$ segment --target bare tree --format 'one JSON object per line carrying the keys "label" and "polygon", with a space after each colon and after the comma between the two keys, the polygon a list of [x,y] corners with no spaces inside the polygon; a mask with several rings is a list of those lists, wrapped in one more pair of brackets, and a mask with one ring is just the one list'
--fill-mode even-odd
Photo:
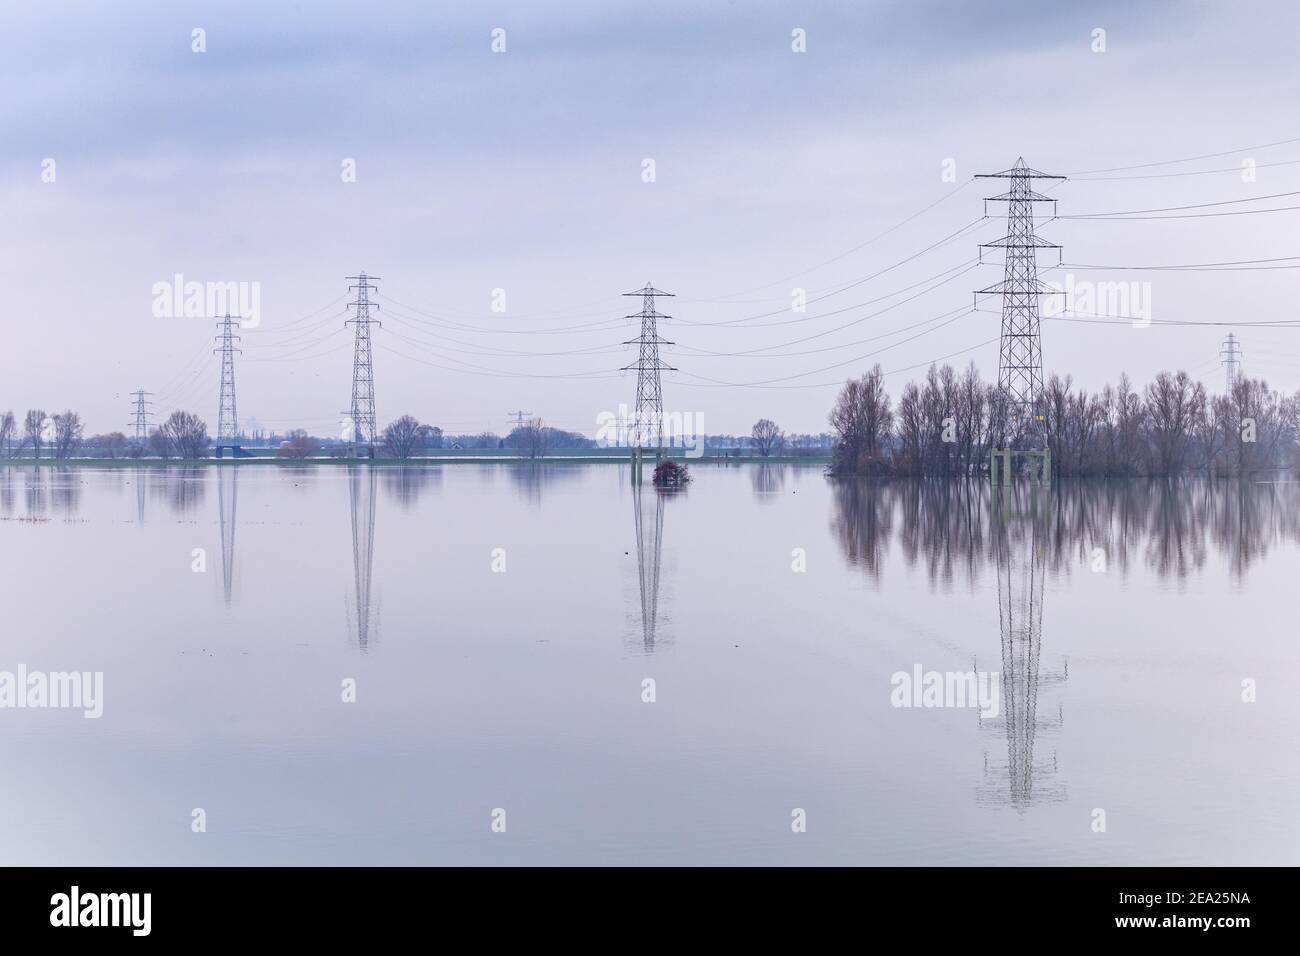
{"label": "bare tree", "polygon": [[126,452],[129,446],[128,438],[121,432],[110,432],[87,440],[87,444],[94,444],[107,454],[110,459],[115,459]]}
{"label": "bare tree", "polygon": [[277,450],[277,457],[293,459],[303,459],[313,456],[319,449],[319,444],[309,436],[305,430],[293,430],[288,433],[287,441]]}
{"label": "bare tree", "polygon": [[843,388],[829,417],[829,421],[836,436],[834,468],[838,471],[881,474],[888,471],[889,465],[884,454],[891,432],[893,416],[888,395],[884,390],[882,369],[878,364],[862,378],[848,381]]}
{"label": "bare tree", "polygon": [[435,449],[443,448],[443,434],[442,429],[436,426],[421,424],[419,430],[417,438],[416,449],[424,451]]}
{"label": "bare tree", "polygon": [[[1051,375],[1035,402],[1044,441],[1053,454],[1053,472],[1062,476],[1171,476],[1195,467],[1217,475],[1244,474],[1290,466],[1300,469],[1300,395],[1284,396],[1260,380],[1240,378],[1228,394],[1212,397],[1185,372],[1162,372],[1141,392],[1135,391],[1126,375],[1094,395],[1074,388],[1069,376]],[[972,365],[962,377],[947,366],[931,368],[923,382],[905,384],[893,415],[875,372],[845,386],[830,417],[837,437],[832,466],[836,472],[922,476],[958,476],[982,473],[991,448],[1005,447],[1026,436],[1017,432],[1005,390],[982,383]]]}
{"label": "bare tree", "polygon": [[1146,389],[1146,401],[1151,442],[1149,449],[1149,462],[1152,474],[1173,475],[1181,472],[1186,461],[1190,437],[1205,414],[1206,398],[1204,387],[1198,383],[1193,383],[1187,373],[1181,371],[1175,374],[1162,371]]}
{"label": "bare tree", "polygon": [[161,426],[151,432],[147,440],[148,450],[154,455],[163,459],[169,458],[173,451],[173,444],[165,428]]}
{"label": "bare tree", "polygon": [[555,430],[545,426],[542,419],[540,417],[531,419],[524,424],[512,430],[505,440],[506,446],[515,450],[519,455],[531,458],[540,458],[545,456],[549,450]]}
{"label": "bare tree", "polygon": [[0,417],[0,453],[7,457],[13,457],[13,441],[16,429],[16,421],[12,411],[6,411]]}
{"label": "bare tree", "polygon": [[33,447],[34,457],[39,458],[44,439],[44,431],[46,416],[45,411],[38,409],[32,409],[27,412],[24,421],[24,444],[30,443]]}
{"label": "bare tree", "polygon": [[542,419],[538,417],[531,420],[522,428],[525,450],[529,458],[540,458],[545,457],[549,449],[552,429],[545,427]]}
{"label": "bare tree", "polygon": [[766,457],[770,456],[774,450],[779,450],[784,442],[784,435],[781,429],[771,420],[765,418],[759,420],[753,425],[751,435],[752,442],[761,456]]}
{"label": "bare tree", "polygon": [[409,458],[420,440],[422,426],[415,418],[409,415],[403,415],[383,429],[382,440],[385,449],[394,457],[401,459]]}
{"label": "bare tree", "polygon": [[178,410],[171,415],[162,426],[161,430],[167,438],[170,447],[181,459],[195,459],[208,457],[210,441],[206,424],[195,414]]}
{"label": "bare tree", "polygon": [[64,459],[70,456],[81,444],[83,433],[83,426],[78,414],[68,409],[64,413],[53,415],[54,445],[55,458]]}

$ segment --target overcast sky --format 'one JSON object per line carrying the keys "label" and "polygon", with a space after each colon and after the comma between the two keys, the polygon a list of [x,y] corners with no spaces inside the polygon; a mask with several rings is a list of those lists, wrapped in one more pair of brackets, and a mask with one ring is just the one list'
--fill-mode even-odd
{"label": "overcast sky", "polygon": [[[998,260],[964,273],[979,244],[1003,234],[993,187],[970,178],[1014,163],[1075,177],[1053,190],[1060,216],[1238,200],[1300,190],[1300,143],[1252,148],[1300,136],[1299,11],[1293,3],[662,2],[468,3],[168,2],[124,4],[50,2],[0,14],[3,269],[7,293],[0,408],[78,409],[93,433],[127,426],[131,389],[153,390],[161,414],[181,406],[202,414],[215,434],[218,396],[211,318],[155,317],[153,285],[173,279],[258,283],[261,325],[245,331],[236,374],[241,422],[332,433],[350,400],[351,334],[342,324],[349,274],[381,275],[374,365],[380,425],[406,412],[451,431],[507,430],[507,412],[523,408],[558,426],[594,433],[598,414],[634,400],[630,321],[640,302],[618,296],[648,282],[678,295],[668,302],[665,409],[700,416],[707,432],[744,432],[765,416],[791,431],[822,431],[837,383],[879,361],[894,393],[938,356],[996,374],[996,300],[965,316],[974,290],[1000,280]],[[1042,222],[1041,235],[1062,245],[1065,263],[1117,266],[1204,263],[1300,255],[1300,212],[1195,218]],[[1140,384],[1161,367],[1185,367],[1218,388],[1221,328],[1047,321],[1043,328],[1044,364],[1092,390],[1126,371]],[[1141,282],[1156,322],[1294,319],[1296,271],[1073,271],[1062,268],[1043,278]],[[1239,328],[1246,371],[1290,392],[1300,387],[1300,330]],[[1085,171],[1212,155],[1194,162],[1085,175]],[[793,289],[832,296],[791,312]],[[493,289],[505,289],[505,313],[492,312]],[[506,52],[492,52],[493,29],[505,30]],[[792,51],[793,30],[806,31],[806,53]],[[192,52],[194,29],[205,30],[206,53]],[[1256,161],[1256,181],[1243,182],[1242,160]],[[1300,204],[1286,197],[1258,202],[1260,209]]]}

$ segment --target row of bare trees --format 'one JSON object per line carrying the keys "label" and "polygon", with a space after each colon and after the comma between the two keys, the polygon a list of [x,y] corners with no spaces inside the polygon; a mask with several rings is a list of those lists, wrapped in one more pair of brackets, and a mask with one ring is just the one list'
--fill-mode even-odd
{"label": "row of bare trees", "polygon": [[210,442],[206,425],[197,415],[182,411],[175,412],[151,434],[145,443],[131,442],[120,431],[85,438],[83,424],[78,414],[70,410],[50,416],[40,409],[31,409],[23,418],[21,432],[13,412],[0,413],[0,454],[7,458],[23,457],[26,450],[30,449],[32,457],[39,460],[48,449],[49,458],[66,459],[75,455],[84,445],[110,457],[153,455],[159,457],[199,458],[207,456]]}
{"label": "row of bare trees", "polygon": [[25,449],[30,447],[35,458],[40,458],[43,449],[48,448],[52,457],[58,459],[68,458],[78,450],[83,439],[83,426],[78,414],[70,410],[50,416],[42,409],[32,409],[25,414],[20,434],[17,425],[17,421],[11,410],[0,414],[0,453],[9,459],[21,455]]}
{"label": "row of bare trees", "polygon": [[[1265,381],[1240,378],[1228,394],[1214,396],[1185,372],[1161,372],[1143,390],[1135,389],[1126,376],[1095,393],[1074,388],[1071,377],[1051,376],[1044,385],[1037,409],[1037,430],[1051,451],[1055,472],[1071,476],[1165,476],[1196,472],[1216,475],[1243,474],[1300,464],[1300,394],[1289,397],[1269,388]],[[895,408],[884,386],[880,366],[844,386],[828,419],[836,436],[832,468],[842,474],[933,476],[970,476],[987,470],[990,449],[1025,445],[1025,429],[1013,421],[1004,391],[983,380],[972,363],[963,374],[948,366],[931,366],[923,382],[906,384]]]}

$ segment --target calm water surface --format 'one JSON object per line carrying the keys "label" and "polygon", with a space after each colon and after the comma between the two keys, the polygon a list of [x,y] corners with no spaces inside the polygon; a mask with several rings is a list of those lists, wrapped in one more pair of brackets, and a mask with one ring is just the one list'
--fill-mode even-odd
{"label": "calm water surface", "polygon": [[[63,710],[0,710],[8,773],[0,798],[0,859],[11,864],[465,863],[1300,864],[1300,672],[1294,606],[1300,583],[1300,489],[1294,484],[1067,483],[1035,499],[1026,486],[992,500],[987,485],[831,483],[816,466],[694,466],[695,481],[680,494],[633,488],[619,465],[267,466],[0,469],[0,563],[6,599],[0,669],[103,671],[104,717]],[[992,720],[972,709],[891,707],[891,674],[924,670],[999,672],[1003,708]],[[206,811],[207,833],[191,833],[191,811]],[[492,809],[506,810],[507,832],[491,832]],[[806,811],[807,833],[791,832],[793,809]],[[341,702],[343,680],[356,680],[357,702]],[[1106,833],[1092,832],[1095,807],[1106,811]],[[1245,679],[1256,681],[1257,701],[1242,702]],[[642,702],[645,679],[655,681],[655,703]]]}

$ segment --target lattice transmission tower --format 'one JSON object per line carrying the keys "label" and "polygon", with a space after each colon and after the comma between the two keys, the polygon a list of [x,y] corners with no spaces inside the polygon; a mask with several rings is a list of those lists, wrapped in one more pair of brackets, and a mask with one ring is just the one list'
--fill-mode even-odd
{"label": "lattice transmission tower", "polygon": [[213,351],[221,356],[221,374],[217,442],[217,446],[233,446],[239,434],[236,399],[234,368],[234,353],[243,351],[234,345],[241,337],[234,332],[236,320],[227,312],[224,318],[217,325],[220,331],[216,337],[219,347]]}
{"label": "lattice transmission tower", "polygon": [[1221,362],[1225,369],[1225,376],[1226,394],[1231,395],[1235,386],[1241,375],[1240,362],[1242,355],[1239,349],[1240,344],[1233,333],[1229,333],[1221,351]]}
{"label": "lattice transmission tower", "polygon": [[656,289],[648,282],[642,289],[622,295],[642,297],[642,311],[624,318],[641,320],[640,337],[623,343],[639,345],[639,359],[622,370],[636,369],[638,373],[636,403],[628,442],[635,448],[646,448],[652,439],[657,452],[663,452],[663,410],[661,372],[677,370],[661,361],[658,346],[675,344],[659,336],[657,329],[658,319],[671,319],[668,315],[656,312],[655,297],[674,295]]}
{"label": "lattice transmission tower", "polygon": [[152,404],[145,397],[154,394],[141,389],[132,393],[133,399],[133,417],[129,425],[134,428],[134,440],[141,443],[147,441],[150,426],[148,406]]}
{"label": "lattice transmission tower", "polygon": [[1055,200],[1034,190],[1031,185],[1035,179],[1065,180],[1063,176],[1046,174],[1028,167],[1022,157],[1011,168],[994,174],[979,174],[975,178],[1008,179],[1007,191],[984,202],[1007,202],[1007,235],[993,242],[981,244],[980,249],[995,248],[1004,250],[1004,280],[975,293],[977,306],[981,295],[1001,295],[1002,303],[998,386],[1006,393],[1013,431],[1029,437],[1039,431],[1037,404],[1043,384],[1039,297],[1046,294],[1061,294],[1038,279],[1037,250],[1062,248],[1036,236],[1034,218],[1035,202],[1052,202],[1055,215]]}
{"label": "lattice transmission tower", "polygon": [[356,284],[349,286],[349,291],[356,291],[357,299],[349,305],[355,310],[354,317],[344,323],[355,327],[351,406],[349,414],[354,450],[360,445],[366,446],[372,458],[377,437],[372,354],[371,325],[383,325],[369,315],[372,307],[379,312],[379,306],[370,301],[370,292],[379,290],[371,282],[372,277],[363,272],[356,276],[346,277]]}

